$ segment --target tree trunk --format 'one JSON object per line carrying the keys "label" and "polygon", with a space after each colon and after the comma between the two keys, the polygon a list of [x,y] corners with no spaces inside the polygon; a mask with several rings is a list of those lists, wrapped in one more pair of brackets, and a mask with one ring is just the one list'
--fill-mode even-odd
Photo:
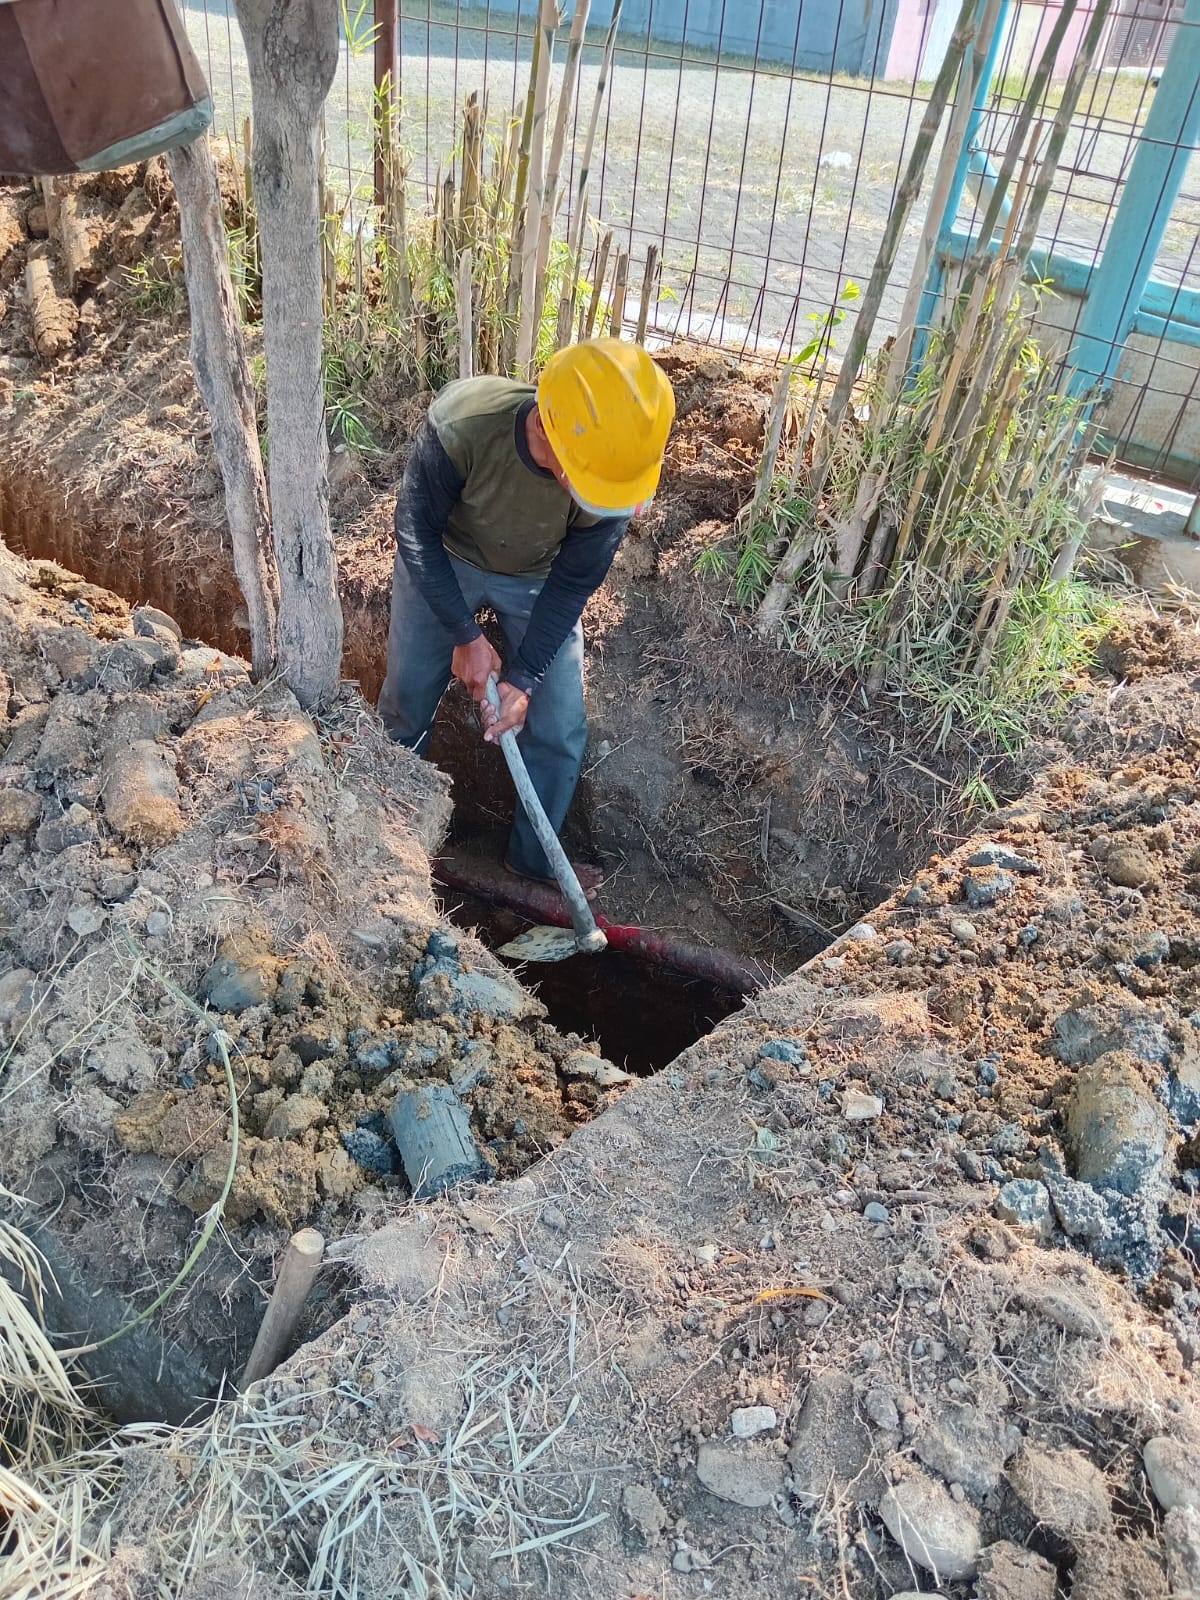
{"label": "tree trunk", "polygon": [[336,563],[328,512],[327,445],[322,382],[322,287],[318,197],[320,115],[338,62],[338,0],[235,0],[246,47],[254,109],[252,166],[262,260],[271,508],[280,588],[278,660],[283,677],[306,708],[330,701],[340,683],[343,625],[337,590]]}
{"label": "tree trunk", "polygon": [[198,388],[210,418],[214,448],[222,476],[235,570],[247,606],[254,678],[268,677],[274,668],[278,585],[272,546],[267,492],[258,436],[254,394],[230,272],[216,165],[206,134],[192,143],[169,152],[168,162],[179,205],[191,328],[191,357]]}

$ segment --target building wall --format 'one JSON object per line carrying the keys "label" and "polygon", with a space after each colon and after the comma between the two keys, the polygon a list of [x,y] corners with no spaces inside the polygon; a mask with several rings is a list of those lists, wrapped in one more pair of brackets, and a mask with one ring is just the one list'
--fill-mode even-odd
{"label": "building wall", "polygon": [[[801,70],[867,76],[882,72],[887,59],[895,17],[902,0],[752,0],[626,0],[622,10],[620,34],[678,44],[795,67]],[[534,16],[537,0],[491,0],[491,13],[516,13],[519,4],[523,19]],[[593,0],[588,20],[593,28],[607,27],[612,15],[612,0]]]}

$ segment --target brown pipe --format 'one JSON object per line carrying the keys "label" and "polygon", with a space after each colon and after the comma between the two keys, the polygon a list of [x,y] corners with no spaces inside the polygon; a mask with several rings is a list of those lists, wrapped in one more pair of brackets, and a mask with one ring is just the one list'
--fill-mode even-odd
{"label": "brown pipe", "polygon": [[[615,923],[597,912],[595,922],[606,935],[610,948],[669,968],[685,976],[698,978],[736,994],[754,994],[772,981],[772,974],[756,962],[749,962],[727,951],[690,945],[663,931]],[[433,877],[441,884],[513,911],[535,923],[569,928],[570,920],[557,890],[515,877],[494,864],[455,857],[433,861]]]}

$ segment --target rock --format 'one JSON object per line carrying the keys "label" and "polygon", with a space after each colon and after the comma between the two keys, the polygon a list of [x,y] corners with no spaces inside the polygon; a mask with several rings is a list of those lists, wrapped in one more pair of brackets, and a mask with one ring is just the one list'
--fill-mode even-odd
{"label": "rock", "polygon": [[1190,1508],[1180,1507],[1167,1513],[1162,1523],[1162,1540],[1166,1555],[1167,1572],[1172,1594],[1178,1600],[1200,1600],[1200,1512]]}
{"label": "rock", "polygon": [[1060,1226],[1069,1237],[1100,1241],[1107,1239],[1112,1231],[1112,1224],[1105,1198],[1091,1185],[1055,1174],[1047,1179],[1053,1204]]}
{"label": "rock", "polygon": [[72,931],[82,938],[100,931],[107,920],[107,913],[104,909],[93,904],[80,904],[71,908],[67,915],[67,922]]}
{"label": "rock", "polygon": [[845,936],[849,941],[864,943],[874,940],[877,936],[877,930],[874,925],[864,922],[859,922],[850,927],[847,931]]}
{"label": "rock", "polygon": [[859,1121],[874,1120],[881,1116],[884,1108],[884,1103],[881,1097],[852,1088],[842,1091],[842,1116],[848,1121]]}
{"label": "rock", "polygon": [[989,842],[978,849],[969,856],[967,864],[971,867],[995,867],[1007,872],[1025,875],[1038,874],[1041,870],[1037,864],[1003,844]]}
{"label": "rock", "polygon": [[328,1118],[328,1107],[320,1100],[309,1095],[295,1094],[287,1097],[272,1111],[265,1125],[263,1136],[267,1139],[297,1138],[311,1128],[324,1123]]}
{"label": "rock", "polygon": [[1120,843],[1110,849],[1102,865],[1103,874],[1112,883],[1121,886],[1139,889],[1157,884],[1159,880],[1158,870],[1149,853],[1143,846],[1135,843]]}
{"label": "rock", "polygon": [[978,931],[973,922],[966,918],[960,917],[952,917],[949,922],[949,931],[956,941],[965,945],[973,944],[978,939]]}
{"label": "rock", "polygon": [[184,831],[185,824],[180,810],[178,786],[174,769],[163,749],[150,740],[137,740],[127,747],[118,745],[107,754],[102,765],[102,791],[105,814],[110,826],[128,842],[152,849],[165,845]]}
{"label": "rock", "polygon": [[914,945],[906,939],[900,938],[888,942],[884,947],[884,954],[889,963],[894,966],[905,966],[911,964],[917,955]]}
{"label": "rock", "polygon": [[1105,1475],[1081,1451],[1073,1449],[1053,1450],[1027,1444],[1009,1470],[1009,1480],[1018,1498],[1036,1522],[1072,1542],[1090,1534],[1103,1532],[1111,1526],[1112,1517]]}
{"label": "rock", "polygon": [[143,605],[133,609],[131,619],[136,636],[156,638],[158,630],[164,630],[172,635],[178,642],[182,642],[183,636],[181,627],[169,614],[153,606]]}
{"label": "rock", "polygon": [[517,1021],[529,1016],[544,1015],[544,1008],[513,979],[476,972],[448,971],[439,963],[420,980],[417,991],[416,1010],[419,1016],[429,1018],[450,1015],[465,1019],[480,1013],[499,1021]]}
{"label": "rock", "polygon": [[368,1127],[357,1127],[350,1130],[342,1130],[339,1135],[344,1151],[351,1160],[365,1170],[380,1176],[389,1176],[397,1174],[401,1171],[400,1157],[393,1141]]}
{"label": "rock", "polygon": [[705,1443],[700,1446],[697,1463],[697,1475],[702,1486],[716,1497],[729,1503],[751,1509],[769,1506],[783,1487],[784,1471],[783,1463],[777,1457],[741,1451],[728,1446]]}
{"label": "rock", "polygon": [[652,1488],[643,1484],[630,1484],[623,1490],[621,1504],[627,1527],[627,1542],[634,1549],[647,1549],[658,1543],[662,1536],[667,1522],[667,1512]]}
{"label": "rock", "polygon": [[923,1472],[913,1471],[883,1493],[879,1502],[879,1513],[890,1533],[913,1563],[933,1573],[936,1581],[970,1579],[977,1571],[980,1547],[979,1513],[970,1505],[954,1500],[946,1488]]}
{"label": "rock", "polygon": [[36,827],[41,818],[42,804],[40,796],[21,789],[3,788],[0,792],[0,844],[15,838],[24,838]]}
{"label": "rock", "polygon": [[1111,1053],[1080,1070],[1069,1104],[1066,1119],[1066,1140],[1079,1180],[1115,1190],[1124,1195],[1133,1195],[1156,1184],[1162,1175],[1167,1139],[1167,1123],[1164,1111],[1127,1058]]}
{"label": "rock", "polygon": [[1200,1449],[1190,1448],[1179,1440],[1165,1435],[1149,1439],[1143,1449],[1143,1463],[1155,1497],[1164,1512],[1180,1508],[1200,1513]]}
{"label": "rock", "polygon": [[890,1213],[886,1207],[877,1201],[870,1201],[863,1209],[864,1219],[869,1222],[882,1224],[890,1221]]}
{"label": "rock", "polygon": [[264,941],[251,935],[231,935],[221,942],[217,958],[201,980],[200,993],[216,1011],[233,1015],[271,1000],[278,986],[280,963],[270,952]]}
{"label": "rock", "polygon": [[1143,971],[1151,971],[1170,955],[1170,940],[1162,930],[1154,930],[1136,939],[1133,949],[1133,963]]}
{"label": "rock", "polygon": [[145,928],[148,937],[161,937],[170,931],[171,925],[171,917],[169,913],[162,911],[153,911],[146,917]]}
{"label": "rock", "polygon": [[1188,1050],[1168,1077],[1164,1086],[1168,1107],[1180,1124],[1189,1125],[1200,1122],[1200,1050],[1193,1049]]}
{"label": "rock", "polygon": [[963,890],[968,906],[972,909],[981,909],[992,905],[1015,890],[1016,880],[1012,873],[996,868],[981,867],[965,874],[963,878]]}
{"label": "rock", "polygon": [[31,238],[42,239],[48,237],[49,225],[46,206],[40,202],[36,202],[27,209],[25,220],[26,228]]}
{"label": "rock", "polygon": [[835,1372],[817,1372],[812,1375],[804,1402],[793,1428],[788,1457],[795,1494],[810,1501],[821,1501],[831,1489],[842,1490],[853,1484],[852,1497],[858,1500],[869,1494],[871,1487],[861,1480],[873,1453],[870,1429],[859,1415],[853,1383],[849,1376]]}
{"label": "rock", "polygon": [[863,1402],[865,1412],[873,1425],[882,1432],[892,1434],[899,1433],[901,1424],[897,1405],[893,1397],[886,1389],[875,1388],[868,1391]]}
{"label": "rock", "polygon": [[1045,1185],[1035,1180],[1017,1179],[1006,1183],[999,1189],[994,1206],[995,1213],[999,1219],[1019,1228],[1036,1239],[1044,1241],[1051,1236],[1053,1229],[1053,1214],[1050,1194]]}
{"label": "rock", "polygon": [[467,1111],[448,1084],[428,1084],[399,1095],[387,1116],[415,1200],[439,1194],[458,1183],[489,1180],[494,1174],[475,1141]]}
{"label": "rock", "polygon": [[731,1430],[734,1437],[740,1439],[749,1439],[776,1428],[778,1421],[777,1413],[773,1407],[762,1405],[737,1408],[733,1411],[730,1418]]}
{"label": "rock", "polygon": [[790,1065],[800,1065],[808,1060],[807,1048],[799,1041],[783,1038],[776,1038],[767,1041],[760,1046],[758,1053],[759,1058],[779,1062]]}
{"label": "rock", "polygon": [[32,1006],[36,974],[28,968],[15,968],[0,976],[0,1032],[15,1034],[23,1027]]}
{"label": "rock", "polygon": [[1000,1541],[986,1547],[980,1554],[978,1579],[975,1592],[976,1600],[1057,1600],[1057,1574],[1051,1563],[1035,1552],[1006,1541]]}
{"label": "rock", "polygon": [[715,1264],[719,1256],[719,1247],[713,1243],[705,1243],[695,1248],[694,1254],[697,1262],[702,1265],[710,1266]]}
{"label": "rock", "polygon": [[948,1401],[939,1407],[915,1436],[912,1447],[920,1462],[950,1482],[960,1483],[972,1496],[984,1496],[999,1484],[1006,1461],[1014,1449],[1003,1415],[998,1409]]}
{"label": "rock", "polygon": [[1096,1005],[1073,1006],[1055,1021],[1052,1032],[1051,1052],[1063,1065],[1076,1066],[1094,1063],[1103,1055],[1116,1051],[1127,1051],[1148,1065],[1167,1065],[1171,1052],[1170,1041],[1161,1021],[1135,1002],[1122,1005],[1103,1007]]}
{"label": "rock", "polygon": [[608,1088],[634,1082],[633,1075],[616,1066],[611,1062],[591,1052],[573,1051],[563,1060],[563,1071],[566,1076],[588,1080],[596,1084],[600,1088]]}

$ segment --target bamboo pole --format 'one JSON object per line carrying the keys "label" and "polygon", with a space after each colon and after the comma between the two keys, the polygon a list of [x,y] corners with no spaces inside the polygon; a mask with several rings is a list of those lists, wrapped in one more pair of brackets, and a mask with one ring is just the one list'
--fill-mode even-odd
{"label": "bamboo pole", "polygon": [[545,296],[545,285],[549,262],[553,232],[561,197],[560,182],[567,127],[569,122],[581,71],[581,59],[591,0],[576,0],[575,10],[570,31],[552,138],[546,168],[545,197],[539,226],[535,291],[535,314],[540,323]]}
{"label": "bamboo pole", "polygon": [[610,252],[614,241],[613,230],[609,229],[605,234],[599,247],[597,267],[593,281],[592,293],[581,333],[581,339],[590,339],[593,335]]}
{"label": "bamboo pole", "polygon": [[622,335],[624,324],[624,310],[627,288],[629,253],[623,250],[618,250],[614,266],[613,280],[609,315],[608,332],[610,337],[619,339]]}
{"label": "bamboo pole", "polygon": [[485,98],[481,101],[478,92],[474,91],[468,97],[464,108],[462,144],[463,151],[462,178],[458,196],[459,242],[462,248],[474,249],[478,244],[484,139],[487,111]]}
{"label": "bamboo pole", "polygon": [[460,256],[457,280],[457,313],[459,336],[459,377],[465,379],[474,376],[473,347],[472,278],[472,251],[466,248]]}
{"label": "bamboo pole", "polygon": [[545,138],[553,41],[558,21],[557,0],[540,0],[537,29],[541,44],[533,87],[533,109],[529,147],[528,182],[521,250],[520,299],[515,354],[515,371],[520,378],[531,377],[535,364],[540,318],[536,298],[538,252],[542,212],[546,201]]}
{"label": "bamboo pole", "polygon": [[636,343],[644,346],[646,334],[651,300],[656,295],[661,263],[659,247],[651,243],[647,249],[636,328]]}
{"label": "bamboo pole", "polygon": [[273,1372],[285,1354],[298,1326],[306,1300],[323,1257],[325,1240],[316,1229],[304,1228],[293,1235],[284,1254],[272,1295],[239,1385],[241,1391]]}
{"label": "bamboo pole", "polygon": [[939,160],[913,269],[900,317],[898,331],[885,387],[885,407],[890,409],[898,396],[909,365],[917,318],[948,197],[981,81],[991,39],[996,27],[1002,0],[986,0],[983,17],[972,44],[969,67],[965,59],[960,73],[957,93]]}
{"label": "bamboo pole", "polygon": [[[374,79],[376,104],[390,108],[397,49],[397,0],[374,0]],[[387,166],[390,153],[390,111],[385,119],[377,118],[374,167],[374,181],[375,203],[381,207],[385,204]]]}
{"label": "bamboo pole", "polygon": [[760,463],[755,489],[745,520],[752,527],[759,512],[769,495],[782,438],[783,427],[787,412],[793,370],[790,364],[785,362],[778,377],[772,399],[764,448]]}
{"label": "bamboo pole", "polygon": [[606,96],[622,9],[623,0],[613,0],[613,5],[579,164],[579,173],[568,235],[568,246],[572,263],[571,275],[560,311],[558,334],[560,348],[569,341],[574,321],[582,259],[584,236],[588,214],[591,167],[600,114]]}

